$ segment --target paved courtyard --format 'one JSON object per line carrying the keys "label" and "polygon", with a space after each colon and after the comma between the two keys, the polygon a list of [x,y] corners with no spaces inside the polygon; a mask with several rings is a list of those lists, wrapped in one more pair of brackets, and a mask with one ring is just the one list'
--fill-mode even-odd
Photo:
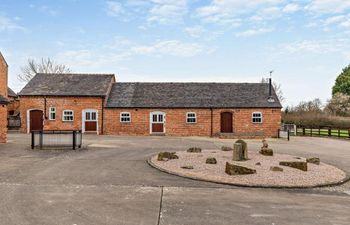
{"label": "paved courtyard", "polygon": [[[0,225],[22,224],[93,225],[105,224],[122,225],[132,224],[149,225],[165,224],[178,225],[265,224],[350,224],[350,183],[338,187],[307,189],[262,189],[242,188],[197,181],[169,175],[150,167],[145,160],[163,150],[174,151],[185,150],[189,147],[196,146],[208,149],[217,149],[224,145],[232,145],[232,140],[203,138],[155,137],[129,137],[84,135],[84,145],[87,149],[75,151],[56,151],[30,150],[30,136],[25,134],[11,133],[9,137],[9,143],[0,146]],[[350,175],[350,141],[314,138],[294,138],[289,142],[282,140],[270,140],[270,145],[276,152],[292,154],[307,157],[311,156],[320,157],[322,161],[337,166]],[[259,140],[249,140],[249,150],[258,149],[261,144]]]}

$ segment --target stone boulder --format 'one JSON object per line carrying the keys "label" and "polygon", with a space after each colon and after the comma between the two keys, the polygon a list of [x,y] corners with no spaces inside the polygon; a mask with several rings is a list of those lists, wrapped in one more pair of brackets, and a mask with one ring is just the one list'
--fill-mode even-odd
{"label": "stone boulder", "polygon": [[282,166],[286,166],[290,167],[304,171],[307,171],[307,162],[297,161],[292,161],[288,162],[285,161],[281,162],[278,164]]}
{"label": "stone boulder", "polygon": [[240,139],[235,142],[236,143],[242,144],[243,156],[244,154],[244,159],[248,159],[248,146],[246,142],[244,140]]}
{"label": "stone boulder", "polygon": [[167,161],[173,159],[178,159],[178,155],[177,157],[176,152],[160,152],[158,155],[158,161]]}
{"label": "stone boulder", "polygon": [[190,170],[195,168],[192,166],[183,166],[180,168],[185,169],[187,169]]}
{"label": "stone boulder", "polygon": [[233,155],[233,161],[241,161],[249,159],[247,157],[246,159],[247,154],[243,149],[243,145],[240,143],[236,143],[234,144]]}
{"label": "stone boulder", "polygon": [[261,154],[265,156],[273,156],[273,150],[268,148],[260,148],[262,149],[258,152]]}
{"label": "stone boulder", "polygon": [[312,157],[314,158],[308,158],[305,160],[309,163],[316,164],[316,165],[320,165],[320,158]]}
{"label": "stone boulder", "polygon": [[283,172],[283,168],[276,166],[271,166],[270,169],[271,171],[278,172]]}
{"label": "stone boulder", "polygon": [[232,164],[226,162],[225,173],[229,175],[242,175],[255,174],[256,172],[256,170],[245,167]]}
{"label": "stone boulder", "polygon": [[188,149],[187,152],[194,153],[199,153],[203,150],[199,147],[192,147]]}
{"label": "stone boulder", "polygon": [[206,164],[217,164],[217,162],[216,158],[212,157],[211,158],[207,158],[206,160]]}
{"label": "stone boulder", "polygon": [[232,151],[233,149],[233,148],[225,146],[222,146],[221,149],[223,151]]}

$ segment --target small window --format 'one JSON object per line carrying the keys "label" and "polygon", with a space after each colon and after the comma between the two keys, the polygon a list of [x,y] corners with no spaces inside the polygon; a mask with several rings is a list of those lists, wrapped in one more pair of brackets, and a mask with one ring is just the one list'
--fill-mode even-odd
{"label": "small window", "polygon": [[186,122],[189,123],[196,123],[197,122],[196,119],[196,113],[192,112],[188,112],[186,115]]}
{"label": "small window", "polygon": [[252,122],[255,123],[262,123],[262,113],[260,112],[254,112],[252,115]]}
{"label": "small window", "polygon": [[62,120],[65,121],[73,121],[74,119],[74,112],[71,110],[64,110],[63,113]]}
{"label": "small window", "polygon": [[50,107],[49,110],[49,120],[55,120],[56,118],[56,108],[54,107]]}
{"label": "small window", "polygon": [[121,112],[120,115],[120,122],[125,123],[131,122],[131,114],[128,112]]}

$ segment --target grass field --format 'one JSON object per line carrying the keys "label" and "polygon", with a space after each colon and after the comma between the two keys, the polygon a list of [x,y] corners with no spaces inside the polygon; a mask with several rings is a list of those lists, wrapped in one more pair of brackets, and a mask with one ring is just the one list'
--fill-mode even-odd
{"label": "grass field", "polygon": [[[310,136],[328,136],[334,137],[349,138],[350,136],[349,134],[349,130],[339,129],[331,129],[331,132],[329,136],[329,131],[328,129],[305,129],[305,135]],[[299,135],[303,135],[303,130],[302,128],[298,128],[297,130],[297,134]]]}

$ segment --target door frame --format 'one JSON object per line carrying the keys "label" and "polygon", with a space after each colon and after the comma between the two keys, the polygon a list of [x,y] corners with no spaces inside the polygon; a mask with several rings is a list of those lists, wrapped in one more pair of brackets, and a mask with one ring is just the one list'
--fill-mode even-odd
{"label": "door frame", "polygon": [[[165,121],[166,123],[166,114],[165,112],[157,111],[153,111],[155,112],[150,112],[150,134],[165,134],[166,132]],[[152,132],[153,116],[154,115],[163,115],[163,122],[159,123],[154,123],[157,124],[163,124],[163,132]]]}
{"label": "door frame", "polygon": [[83,110],[82,111],[82,133],[85,133],[85,128],[86,116],[86,112],[96,112],[96,133],[99,134],[99,119],[98,110],[94,109],[85,109]]}
{"label": "door frame", "polygon": [[33,109],[28,109],[27,112],[27,133],[30,133],[30,112],[33,111],[41,111],[43,114],[43,124],[42,124],[44,128],[44,113],[42,109],[36,108],[31,108]]}
{"label": "door frame", "polygon": [[[220,112],[220,133],[234,133],[234,125],[233,127],[234,121],[234,113],[230,111],[222,111],[224,112]],[[222,132],[222,115],[225,113],[230,113],[231,115],[231,132]]]}

